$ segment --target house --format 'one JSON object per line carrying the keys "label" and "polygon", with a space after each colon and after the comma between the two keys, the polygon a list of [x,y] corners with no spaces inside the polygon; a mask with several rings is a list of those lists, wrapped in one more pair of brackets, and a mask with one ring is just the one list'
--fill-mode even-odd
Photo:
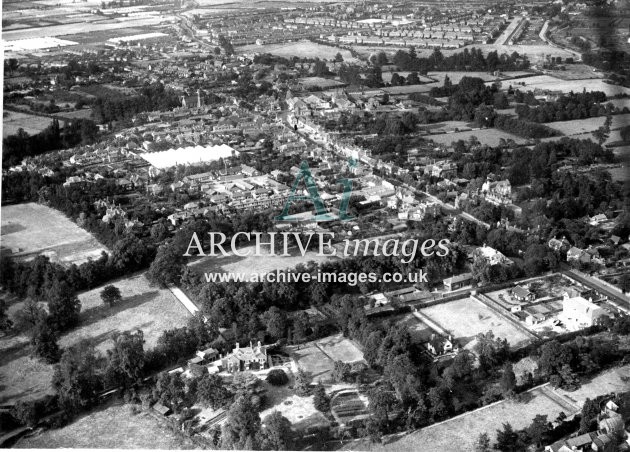
{"label": "house", "polygon": [[579,451],[586,452],[584,451],[592,450],[591,445],[597,437],[597,433],[592,432],[581,435],[565,440],[561,440],[545,447],[545,452],[572,452]]}
{"label": "house", "polygon": [[591,450],[598,452],[613,452],[617,449],[613,440],[611,436],[607,434],[601,434],[594,439],[591,445]]}
{"label": "house", "polygon": [[511,265],[513,262],[497,250],[484,244],[482,247],[478,247],[473,253],[473,259],[483,259],[491,266],[499,264],[506,265]]}
{"label": "house", "polygon": [[154,404],[152,408],[155,411],[161,415],[165,417],[170,415],[171,413],[172,415],[172,410],[158,402],[159,403]]}
{"label": "house", "polygon": [[577,330],[590,327],[600,322],[603,317],[608,317],[607,312],[602,308],[581,296],[571,297],[566,296],[563,301],[563,310],[559,317],[565,324],[568,329]]}
{"label": "house", "polygon": [[566,257],[567,262],[581,262],[587,264],[591,262],[591,255],[584,250],[576,247],[571,247],[567,253],[567,259]]}
{"label": "house", "polygon": [[261,346],[260,340],[255,348],[250,342],[250,347],[240,347],[239,343],[237,342],[235,347],[231,353],[225,357],[222,361],[223,368],[230,372],[238,372],[246,370],[261,369],[265,367],[267,363],[267,351],[265,346]]}
{"label": "house", "polygon": [[511,183],[507,180],[492,182],[487,180],[482,186],[481,193],[485,200],[496,205],[504,205],[511,204]]}
{"label": "house", "polygon": [[608,219],[605,214],[598,214],[596,215],[595,215],[589,219],[589,224],[592,226],[597,226],[607,221]]}
{"label": "house", "polygon": [[472,273],[464,273],[459,275],[444,279],[443,282],[444,286],[447,291],[451,291],[459,289],[463,287],[471,284],[473,280]]}
{"label": "house", "polygon": [[528,289],[519,285],[513,288],[511,293],[513,298],[521,302],[528,301],[533,301],[535,298],[535,294],[534,294]]}
{"label": "house", "polygon": [[571,246],[567,239],[564,237],[561,238],[563,239],[559,239],[553,238],[549,240],[548,245],[549,248],[556,252],[561,252],[569,249]]}
{"label": "house", "polygon": [[453,343],[452,336],[445,337],[436,334],[432,334],[431,338],[427,344],[427,348],[430,353],[435,356],[440,356],[448,353],[457,352],[459,348]]}

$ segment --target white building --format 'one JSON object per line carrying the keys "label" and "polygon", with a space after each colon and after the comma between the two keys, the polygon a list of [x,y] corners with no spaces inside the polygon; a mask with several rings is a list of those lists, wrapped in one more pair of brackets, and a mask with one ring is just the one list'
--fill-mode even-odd
{"label": "white building", "polygon": [[563,301],[563,311],[559,316],[569,330],[577,330],[587,328],[594,325],[602,318],[608,316],[607,312],[602,308],[588,300],[580,296],[570,298],[566,296]]}

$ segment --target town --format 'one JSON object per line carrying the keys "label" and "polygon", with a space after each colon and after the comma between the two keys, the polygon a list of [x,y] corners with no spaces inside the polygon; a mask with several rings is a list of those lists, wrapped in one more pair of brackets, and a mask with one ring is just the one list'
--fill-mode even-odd
{"label": "town", "polygon": [[630,5],[625,1],[419,2],[136,0],[8,0],[3,3],[4,74],[0,262],[0,446],[22,448],[463,451],[630,451]]}

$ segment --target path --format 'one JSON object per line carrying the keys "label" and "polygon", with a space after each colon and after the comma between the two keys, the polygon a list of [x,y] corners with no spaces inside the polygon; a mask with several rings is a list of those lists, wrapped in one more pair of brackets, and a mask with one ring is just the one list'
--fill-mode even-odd
{"label": "path", "polygon": [[184,306],[192,315],[196,315],[199,309],[182,290],[175,286],[169,285],[168,288],[171,292]]}

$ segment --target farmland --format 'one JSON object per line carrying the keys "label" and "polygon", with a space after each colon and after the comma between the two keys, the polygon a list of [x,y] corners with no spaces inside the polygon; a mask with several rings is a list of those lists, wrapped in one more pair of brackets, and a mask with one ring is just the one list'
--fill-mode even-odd
{"label": "farmland", "polygon": [[[577,135],[585,133],[590,133],[604,125],[605,117],[597,117],[578,120],[551,122],[546,125],[568,136]],[[612,120],[611,129],[613,130],[618,129],[628,124],[628,120],[630,120],[630,114],[612,115]]]}
{"label": "farmland", "polygon": [[33,135],[39,133],[51,124],[52,119],[47,117],[39,116],[21,112],[7,111],[3,111],[3,137],[10,135],[16,134],[21,127],[28,135]]}
{"label": "farmland", "polygon": [[[185,325],[188,317],[188,312],[167,289],[151,288],[144,275],[140,274],[112,282],[121,292],[123,300],[119,305],[112,308],[105,306],[100,298],[101,287],[78,295],[82,305],[79,327],[68,332],[59,339],[59,347],[67,347],[83,339],[91,339],[99,351],[103,353],[112,346],[111,338],[113,334],[127,331],[132,332],[140,328],[144,332],[145,350],[155,346],[159,337],[164,330]],[[0,338],[0,378],[3,387],[0,393],[0,400],[8,401],[23,398],[35,398],[49,391],[50,379],[52,375],[52,366],[42,364],[28,356],[28,337],[22,335],[15,337]],[[21,302],[10,306],[10,316],[21,307]]]}
{"label": "farmland", "polygon": [[1,228],[2,246],[12,250],[12,254],[22,258],[29,259],[41,254],[48,256],[54,262],[58,262],[62,264],[80,264],[90,258],[98,258],[106,249],[94,238],[59,212],[43,205],[31,203],[3,207]]}
{"label": "farmland", "polygon": [[249,52],[268,53],[282,57],[289,58],[295,56],[303,58],[318,58],[332,61],[337,53],[341,53],[345,62],[352,63],[357,61],[348,50],[345,50],[334,47],[319,44],[308,41],[299,41],[297,42],[283,43],[279,44],[251,45],[240,47],[236,50],[246,53]]}
{"label": "farmland", "polygon": [[452,142],[456,142],[460,140],[468,141],[473,136],[477,138],[481,144],[486,144],[490,146],[495,146],[499,145],[502,138],[506,140],[512,139],[518,144],[522,144],[526,142],[526,140],[515,135],[492,128],[484,129],[464,131],[451,133],[431,135],[427,137],[429,139],[438,144],[450,145]]}
{"label": "farmland", "polygon": [[132,414],[131,405],[112,404],[105,407],[101,407],[79,418],[71,424],[60,429],[47,430],[42,433],[29,438],[24,438],[17,443],[16,448],[69,448],[100,449],[190,449],[196,448],[192,441],[160,424],[147,412]]}
{"label": "farmland", "polygon": [[421,309],[420,312],[425,315],[446,331],[450,332],[466,349],[471,349],[476,342],[475,335],[492,330],[496,337],[505,338],[512,347],[524,346],[533,338],[516,328],[512,323],[496,314],[489,308],[482,303],[472,298],[466,298],[436,305]]}
{"label": "farmland", "polygon": [[630,88],[606,83],[601,79],[564,80],[550,75],[540,75],[516,80],[503,82],[502,87],[505,91],[509,88],[510,84],[516,89],[523,91],[533,90],[537,89],[555,91],[561,91],[565,93],[573,92],[592,91],[602,91],[608,96],[613,96],[623,94],[630,94]]}

